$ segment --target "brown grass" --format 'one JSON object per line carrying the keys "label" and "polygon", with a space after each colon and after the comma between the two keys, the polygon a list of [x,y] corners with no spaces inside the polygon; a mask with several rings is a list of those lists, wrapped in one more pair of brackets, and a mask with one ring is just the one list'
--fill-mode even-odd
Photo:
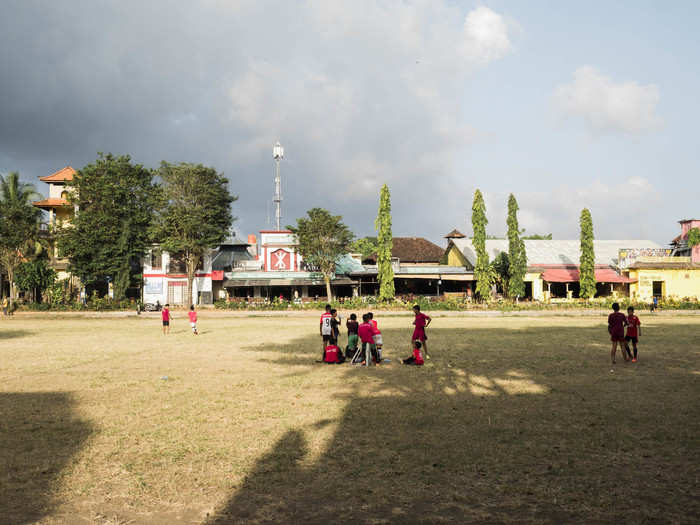
{"label": "brown grass", "polygon": [[201,336],[193,337],[181,312],[168,337],[162,336],[157,318],[98,319],[29,317],[0,321],[0,523],[444,523],[688,523],[700,516],[699,388],[700,318],[645,318],[638,364],[618,363],[611,374],[604,318],[550,317],[436,318],[429,330],[432,359],[424,368],[400,366],[399,358],[409,355],[410,317],[379,317],[390,364],[372,368],[321,365],[317,317],[200,317]]}

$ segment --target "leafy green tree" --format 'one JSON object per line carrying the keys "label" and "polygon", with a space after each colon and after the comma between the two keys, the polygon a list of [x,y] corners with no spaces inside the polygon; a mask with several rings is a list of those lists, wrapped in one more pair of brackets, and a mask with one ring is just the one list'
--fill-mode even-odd
{"label": "leafy green tree", "polygon": [[390,193],[388,187],[385,183],[380,190],[380,203],[377,217],[375,221],[375,228],[378,232],[377,243],[377,266],[379,286],[379,300],[389,300],[393,299],[395,295],[394,274],[391,262],[393,243]]}
{"label": "leafy green tree", "polygon": [[580,297],[587,299],[594,297],[596,292],[595,265],[594,242],[594,235],[592,218],[589,210],[585,208],[581,211],[580,222],[581,233],[580,238],[580,264],[579,268],[580,274]]}
{"label": "leafy green tree", "polygon": [[364,237],[357,239],[351,243],[350,248],[353,252],[360,253],[363,259],[365,259],[372,255],[376,253],[378,249],[377,237]]}
{"label": "leafy green tree", "polygon": [[[521,239],[526,240],[552,240],[553,237],[551,233],[547,234],[537,234],[525,235],[521,236]],[[521,231],[524,233],[525,229]]]}
{"label": "leafy green tree", "polygon": [[211,167],[187,163],[173,164],[163,161],[158,173],[162,181],[162,195],[158,209],[156,225],[154,231],[156,240],[160,242],[162,248],[173,256],[183,257],[187,276],[187,293],[188,301],[196,302],[192,297],[194,276],[197,267],[205,254],[224,240],[234,220],[231,211],[231,205],[239,197],[231,195],[228,189],[228,179]]}
{"label": "leafy green tree", "polygon": [[509,247],[510,273],[508,284],[508,295],[512,297],[523,297],[525,294],[525,284],[524,279],[527,269],[527,259],[524,242],[520,237],[520,233],[517,216],[517,212],[519,208],[516,200],[513,194],[510,194],[508,202],[508,215],[507,219]]}
{"label": "leafy green tree", "polygon": [[68,185],[75,190],[68,193],[68,201],[79,208],[70,228],[61,228],[57,233],[60,254],[69,258],[69,270],[79,277],[84,286],[112,281],[115,301],[124,299],[132,277],[138,274],[138,263],[150,242],[149,229],[152,223],[154,207],[158,190],[153,181],[153,173],[141,165],[132,163],[129,155],[117,156],[99,153],[96,161],[80,169]]}
{"label": "leafy green tree", "polygon": [[476,292],[482,300],[489,297],[494,278],[493,271],[489,264],[489,258],[485,247],[486,235],[486,226],[488,223],[486,216],[486,206],[481,192],[477,189],[475,192],[472,208],[472,224],[473,232],[472,243],[476,253],[476,262],[474,270],[474,274],[477,282],[476,287]]}
{"label": "leafy green tree", "polygon": [[511,276],[511,266],[509,254],[505,252],[499,252],[492,262],[491,267],[493,271],[494,281],[501,289],[505,295],[509,295],[509,284]]}
{"label": "leafy green tree", "polygon": [[46,260],[42,259],[32,261],[24,262],[19,265],[16,270],[14,280],[18,289],[30,293],[33,301],[37,301],[37,291],[42,292],[49,287],[55,282],[57,276],[55,270],[49,267]]}
{"label": "leafy green tree", "polygon": [[689,247],[692,248],[696,246],[696,245],[700,245],[700,228],[694,227],[689,230],[687,236],[687,242]]}
{"label": "leafy green tree", "polygon": [[33,185],[20,182],[18,172],[11,172],[5,177],[0,176],[0,265],[6,272],[10,285],[10,299],[15,300],[17,296],[17,291],[15,281],[15,271],[18,267],[35,249],[41,212],[38,208],[32,207],[32,200],[40,198]]}
{"label": "leafy green tree", "polygon": [[325,280],[328,301],[332,300],[332,293],[330,282],[335,275],[336,262],[339,257],[347,253],[354,236],[343,222],[341,216],[332,216],[327,210],[320,208],[313,208],[307,212],[308,217],[298,218],[296,227],[288,225],[288,229],[296,235],[298,243],[297,249],[306,264],[317,267]]}

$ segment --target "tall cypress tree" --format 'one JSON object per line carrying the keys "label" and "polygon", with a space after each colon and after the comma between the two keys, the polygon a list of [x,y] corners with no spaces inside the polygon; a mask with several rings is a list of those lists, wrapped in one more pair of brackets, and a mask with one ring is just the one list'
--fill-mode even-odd
{"label": "tall cypress tree", "polygon": [[486,216],[486,209],[483,197],[479,189],[475,191],[472,209],[472,222],[473,232],[472,243],[476,253],[476,264],[474,270],[474,274],[477,282],[476,291],[481,298],[485,299],[489,297],[493,280],[493,271],[489,264],[489,258],[485,248],[486,234],[486,226],[488,223]]}
{"label": "tall cypress tree", "polygon": [[596,290],[595,269],[594,238],[592,218],[589,209],[585,208],[581,211],[580,222],[580,226],[581,230],[580,243],[580,297],[587,299],[594,297]]}
{"label": "tall cypress tree", "polygon": [[523,297],[525,294],[525,284],[524,279],[527,267],[527,258],[523,241],[520,236],[517,214],[519,208],[516,200],[513,194],[510,194],[508,202],[508,215],[507,219],[509,247],[510,269],[510,275],[508,285],[508,295],[512,297]]}
{"label": "tall cypress tree", "polygon": [[386,183],[381,187],[380,198],[380,203],[377,217],[375,221],[375,228],[378,232],[377,243],[377,258],[378,280],[380,285],[379,294],[380,300],[388,300],[393,299],[395,295],[394,274],[391,262],[393,244],[391,212],[390,193]]}

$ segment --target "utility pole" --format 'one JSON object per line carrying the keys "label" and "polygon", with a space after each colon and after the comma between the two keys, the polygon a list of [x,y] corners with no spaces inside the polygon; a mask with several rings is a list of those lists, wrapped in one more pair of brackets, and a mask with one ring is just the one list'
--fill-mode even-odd
{"label": "utility pole", "polygon": [[273,157],[276,162],[275,193],[273,201],[276,203],[276,223],[277,231],[281,231],[281,203],[282,199],[281,192],[280,165],[280,161],[284,155],[284,150],[279,141],[278,141],[273,148]]}

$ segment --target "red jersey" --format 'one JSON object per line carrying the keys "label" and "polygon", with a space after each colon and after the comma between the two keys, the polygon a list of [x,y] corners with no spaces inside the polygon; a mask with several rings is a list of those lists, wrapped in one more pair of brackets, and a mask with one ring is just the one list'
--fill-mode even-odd
{"label": "red jersey", "polygon": [[320,319],[321,333],[323,335],[332,335],[332,328],[331,324],[332,314],[325,312],[327,313],[322,314]]}
{"label": "red jersey", "polygon": [[162,311],[162,320],[164,321],[168,321],[170,320],[170,316],[169,309],[165,308]]}
{"label": "red jersey", "polygon": [[331,363],[335,363],[339,362],[339,348],[335,345],[330,345],[325,348],[324,362]]}
{"label": "red jersey", "polygon": [[380,334],[381,333],[378,328],[377,323],[377,321],[373,319],[371,319],[370,322],[372,324],[374,332],[372,333],[376,334]]}
{"label": "red jersey", "polygon": [[641,323],[638,317],[633,314],[628,316],[627,315],[627,320],[628,326],[626,335],[630,337],[638,337],[638,327]]}
{"label": "red jersey", "polygon": [[191,323],[196,323],[197,321],[197,315],[196,311],[189,311],[188,314],[189,319]]}
{"label": "red jersey", "polygon": [[375,335],[373,324],[369,323],[363,323],[359,325],[358,332],[360,339],[363,343],[369,343],[374,344],[373,337],[374,333]]}
{"label": "red jersey", "polygon": [[415,316],[414,325],[418,328],[424,328],[426,325],[428,319],[430,319],[429,317],[421,312]]}
{"label": "red jersey", "polygon": [[624,339],[624,328],[627,323],[626,317],[623,313],[619,312],[614,312],[609,315],[608,320],[608,329],[612,339]]}
{"label": "red jersey", "polygon": [[413,356],[415,360],[415,364],[418,365],[423,365],[424,361],[422,355],[421,350],[417,348],[413,348]]}

